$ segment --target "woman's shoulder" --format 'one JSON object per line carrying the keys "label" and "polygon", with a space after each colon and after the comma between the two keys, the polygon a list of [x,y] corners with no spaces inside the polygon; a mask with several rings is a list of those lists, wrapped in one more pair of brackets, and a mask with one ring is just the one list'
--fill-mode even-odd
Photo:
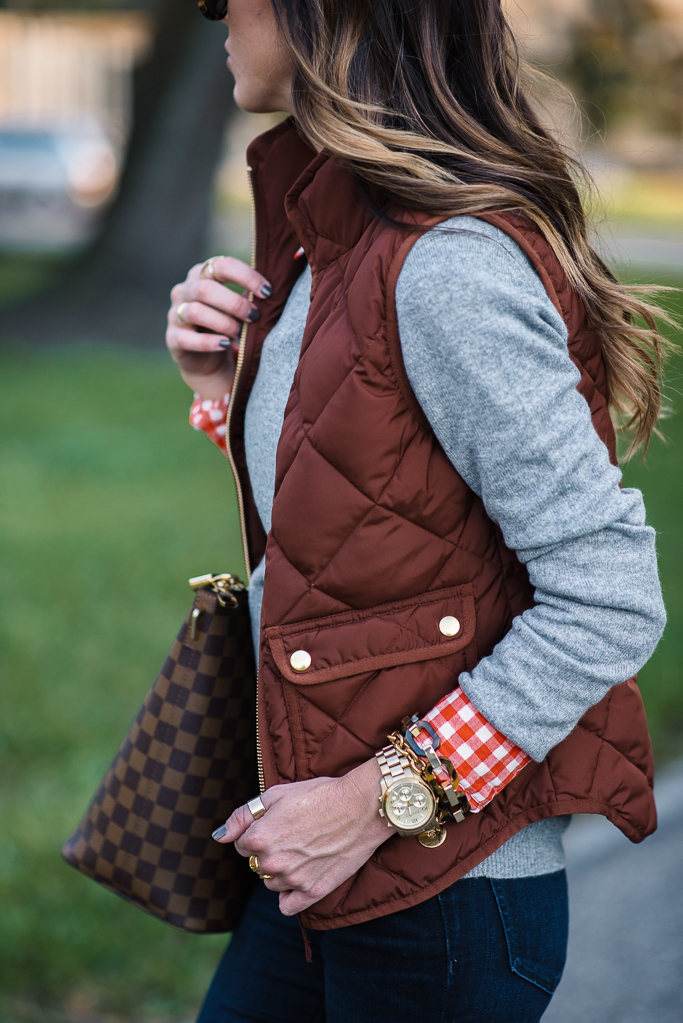
{"label": "woman's shoulder", "polygon": [[502,328],[522,319],[527,326],[540,325],[566,341],[566,328],[533,265],[519,245],[505,231],[475,216],[457,216],[444,221],[418,237],[405,258],[396,286],[396,302],[400,327],[417,318],[432,318],[438,308],[445,329],[452,331],[454,318],[469,325],[493,318]]}
{"label": "woman's shoulder", "polygon": [[534,267],[520,246],[504,230],[476,216],[455,216],[436,225],[417,239],[406,257],[400,276],[405,284],[406,278],[421,280],[427,277],[449,289],[484,284],[493,291],[502,288],[549,300],[545,288]]}

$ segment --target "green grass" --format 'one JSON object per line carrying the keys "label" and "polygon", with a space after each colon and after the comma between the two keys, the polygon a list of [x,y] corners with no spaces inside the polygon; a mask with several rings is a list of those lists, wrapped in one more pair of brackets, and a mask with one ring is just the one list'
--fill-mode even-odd
{"label": "green grass", "polygon": [[[654,655],[639,675],[639,681],[645,702],[657,763],[683,755],[683,578],[681,570],[683,563],[683,430],[683,353],[679,352],[668,364],[666,375],[666,392],[673,414],[662,422],[663,441],[656,437],[652,441],[645,461],[637,456],[624,466],[624,485],[638,487],[644,495],[649,523],[657,529],[660,576],[668,613],[668,624],[663,637]],[[683,323],[683,293],[679,292],[660,301]],[[683,281],[661,274],[658,282],[683,289]],[[632,277],[639,282],[656,283],[651,273]],[[668,335],[680,345],[683,341],[681,334],[668,330]]]}
{"label": "green grass", "polygon": [[167,358],[110,350],[74,350],[57,354],[0,356],[0,417],[3,441],[0,457],[0,492],[2,700],[0,710],[0,959],[1,991],[8,1000],[0,1012],[5,1023],[34,1019],[38,1005],[72,1005],[73,1017],[105,1009],[134,1019],[191,1018],[226,938],[183,935],[121,901],[60,862],[60,844],[77,822],[162,661],[191,600],[187,577],[214,569],[244,573],[230,473],[226,460],[186,423],[189,394]]}
{"label": "green grass", "polygon": [[[166,357],[120,350],[83,348],[51,353],[0,352],[0,545],[2,554],[0,640],[2,675],[0,718],[0,988],[2,1023],[58,1023],[81,1020],[191,1020],[226,939],[182,935],[121,901],[61,863],[59,845],[78,820],[165,655],[189,602],[188,577],[211,569],[243,571],[235,506],[228,464],[214,448],[186,425],[189,394]],[[646,465],[633,461],[626,471],[626,482],[644,489],[650,520],[658,529],[662,577],[671,619],[664,639],[640,677],[659,761],[683,753],[683,606],[681,508],[683,504],[683,416],[676,415],[665,424],[668,444],[654,440]],[[669,373],[674,391],[683,376],[683,358],[675,359]]]}

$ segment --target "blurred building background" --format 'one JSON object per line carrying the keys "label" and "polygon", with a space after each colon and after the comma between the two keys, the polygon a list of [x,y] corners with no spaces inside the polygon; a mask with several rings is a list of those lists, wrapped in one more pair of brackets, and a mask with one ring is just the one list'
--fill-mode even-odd
{"label": "blurred building background", "polygon": [[117,184],[132,117],[132,69],[149,48],[151,33],[150,18],[142,12],[84,12],[27,14],[3,9],[0,13],[0,245],[4,249],[67,251],[94,239],[102,206],[111,198]]}
{"label": "blurred building background", "polygon": [[[83,0],[79,10],[54,9],[38,2],[0,10],[0,256],[14,288],[6,299],[15,298],[21,260],[4,258],[7,252],[76,257],[103,233],[78,295],[79,316],[61,306],[59,320],[66,320],[61,338],[102,336],[149,346],[160,340],[153,327],[168,286],[183,267],[216,247],[248,252],[249,214],[242,154],[246,142],[265,120],[240,114],[230,106],[228,81],[218,58],[220,29],[190,25],[190,0],[149,0],[137,11],[101,0]],[[541,85],[537,97],[545,115],[585,161],[594,178],[593,213],[611,222],[603,236],[626,240],[615,256],[631,257],[634,237],[661,238],[660,246],[634,245],[640,253],[681,260],[676,243],[683,228],[683,0],[507,0],[507,8],[525,56],[569,87],[581,106]],[[99,294],[103,277],[117,294],[113,305],[130,304],[135,314],[128,318],[109,308],[106,326],[87,313],[90,305],[102,309]],[[40,317],[6,314],[6,336],[37,340],[44,336]],[[55,263],[36,261],[25,285],[29,290],[54,276]],[[215,54],[213,86],[207,81],[205,55]],[[130,252],[137,254],[126,274],[120,270]],[[163,265],[153,272],[155,248],[162,253]],[[181,146],[192,162],[184,165],[178,151]]]}
{"label": "blurred building background", "polygon": [[[187,607],[186,578],[210,570],[240,572],[242,559],[232,484],[222,456],[186,425],[190,396],[163,350],[167,293],[193,263],[219,251],[249,258],[251,221],[244,155],[247,142],[273,121],[236,110],[223,56],[224,28],[201,20],[193,0],[72,0],[18,0],[0,8],[0,653],[0,816],[0,1018],[3,1023],[190,1023],[225,940],[176,933],[93,885],[61,863],[58,848],[76,823],[156,672]],[[537,87],[536,102],[570,148],[585,160],[596,184],[586,198],[596,221],[596,241],[623,279],[683,288],[683,0],[505,0],[524,54],[571,91]],[[599,838],[581,846],[573,920],[594,932],[568,976],[571,989],[553,1008],[553,1023],[678,1023],[683,1017],[683,881],[680,851],[665,853],[681,835],[683,728],[683,561],[680,384],[682,360],[671,360],[667,386],[672,411],[647,458],[625,466],[625,482],[643,489],[651,521],[658,530],[662,578],[671,620],[663,641],[640,677],[659,768],[668,780],[665,827],[637,853]],[[679,291],[663,299],[683,316]],[[640,901],[628,899],[647,874]]]}

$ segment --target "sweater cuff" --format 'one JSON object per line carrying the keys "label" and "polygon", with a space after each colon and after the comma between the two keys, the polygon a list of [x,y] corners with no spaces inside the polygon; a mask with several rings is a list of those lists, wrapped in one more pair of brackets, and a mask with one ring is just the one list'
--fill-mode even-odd
{"label": "sweater cuff", "polygon": [[194,401],[190,410],[189,423],[196,429],[206,434],[209,438],[223,453],[227,453],[226,444],[226,424],[227,410],[230,396],[229,392],[221,399],[210,400],[208,399],[202,400],[198,394],[194,394]]}
{"label": "sweater cuff", "polygon": [[[423,719],[434,728],[440,739],[439,754],[452,762],[459,777],[458,789],[467,795],[472,812],[480,812],[504,786],[532,761],[528,754],[510,741],[476,709],[462,689],[458,688],[438,703]],[[423,731],[416,740],[421,743],[430,737]]]}

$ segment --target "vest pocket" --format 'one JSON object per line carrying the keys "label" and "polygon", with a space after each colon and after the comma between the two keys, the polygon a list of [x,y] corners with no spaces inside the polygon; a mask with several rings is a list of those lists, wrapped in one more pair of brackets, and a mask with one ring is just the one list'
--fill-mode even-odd
{"label": "vest pocket", "polygon": [[278,776],[287,779],[342,775],[370,758],[407,714],[425,714],[445,695],[457,687],[459,674],[476,664],[475,609],[472,587],[468,584],[430,592],[403,600],[266,629],[260,672],[265,704],[269,705],[269,724]]}
{"label": "vest pocket", "polygon": [[316,619],[265,629],[265,636],[279,671],[289,681],[298,685],[312,685],[379,671],[386,668],[443,658],[463,650],[473,641],[475,630],[475,611],[472,585],[464,584],[365,609],[348,611]]}

